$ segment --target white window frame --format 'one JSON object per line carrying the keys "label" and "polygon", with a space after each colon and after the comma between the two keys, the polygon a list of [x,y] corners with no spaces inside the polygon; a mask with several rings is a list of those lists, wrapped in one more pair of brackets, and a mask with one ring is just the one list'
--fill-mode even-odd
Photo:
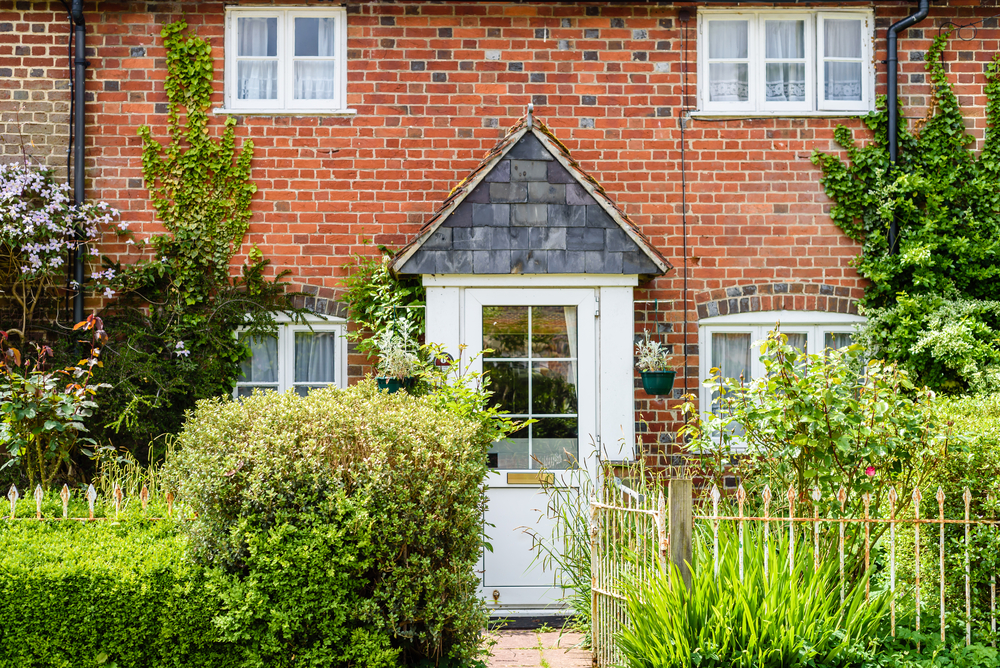
{"label": "white window frame", "polygon": [[[703,318],[699,322],[699,402],[702,415],[711,415],[711,390],[702,384],[711,377],[712,361],[712,335],[718,333],[749,333],[751,337],[751,377],[747,382],[765,375],[764,365],[760,360],[760,346],[753,346],[764,340],[769,332],[779,323],[781,333],[807,333],[807,354],[821,354],[825,348],[825,334],[830,333],[854,333],[855,325],[866,322],[864,317],[855,315],[812,311],[764,311]],[[734,449],[742,451],[743,445]]]}
{"label": "white window frame", "polygon": [[[345,7],[290,7],[284,8],[262,7],[226,7],[225,49],[225,111],[234,112],[262,112],[295,114],[305,112],[349,113],[346,96],[347,70],[347,15]],[[335,87],[335,97],[331,100],[295,100],[294,95],[294,19],[298,17],[336,18],[335,59],[336,64]],[[276,100],[239,100],[237,94],[237,78],[238,18],[277,18],[278,91]]]}
{"label": "white window frame", "polygon": [[[841,112],[854,112],[865,113],[874,109],[875,75],[873,61],[874,17],[871,11],[853,9],[824,11],[787,9],[775,10],[723,10],[706,8],[698,10],[698,50],[697,65],[699,110],[694,115],[787,116],[829,115]],[[806,62],[806,100],[802,102],[766,102],[765,20],[805,20]],[[709,98],[709,80],[708,35],[712,21],[743,20],[748,21],[748,81],[749,93],[747,102],[720,101],[712,102]],[[854,19],[862,21],[862,99],[858,101],[828,101],[821,99],[824,88],[823,22],[830,19]]]}
{"label": "white window frame", "polygon": [[[348,347],[346,322],[340,319],[329,319],[325,320],[315,317],[307,317],[308,324],[300,324],[292,322],[286,317],[280,317],[277,332],[278,368],[277,392],[284,392],[294,388],[297,384],[294,379],[294,341],[296,332],[333,332],[337,334],[337,340],[335,352],[335,382],[329,385],[346,389],[348,382],[347,363]],[[245,382],[241,376],[233,390],[234,398],[238,397],[239,387],[251,387],[269,384],[262,382]],[[238,330],[238,336],[245,330]]]}

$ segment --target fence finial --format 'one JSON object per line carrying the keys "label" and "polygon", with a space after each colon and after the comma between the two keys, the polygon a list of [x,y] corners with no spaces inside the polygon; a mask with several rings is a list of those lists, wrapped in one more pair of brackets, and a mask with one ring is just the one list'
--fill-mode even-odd
{"label": "fence finial", "polygon": [[89,512],[89,519],[95,519],[94,510],[94,503],[96,499],[97,495],[96,490],[92,484],[90,484],[87,491],[86,496],[88,502]]}
{"label": "fence finial", "polygon": [[140,499],[142,507],[144,513],[147,509],[148,502],[149,496],[149,492],[147,486],[144,484],[141,489],[140,494]]}
{"label": "fence finial", "polygon": [[44,492],[40,483],[36,485],[34,493],[34,497],[36,504],[36,519],[42,519],[42,501],[44,496]]}
{"label": "fence finial", "polygon": [[19,493],[15,485],[12,485],[9,490],[7,496],[10,503],[10,518],[13,519],[16,515],[16,503],[19,498]]}
{"label": "fence finial", "polygon": [[113,494],[115,510],[115,517],[117,521],[120,509],[124,494],[122,488],[117,481],[114,486]]}
{"label": "fence finial", "polygon": [[67,484],[64,484],[62,489],[60,493],[60,497],[62,501],[63,511],[63,519],[68,519],[68,503],[70,496],[70,491]]}

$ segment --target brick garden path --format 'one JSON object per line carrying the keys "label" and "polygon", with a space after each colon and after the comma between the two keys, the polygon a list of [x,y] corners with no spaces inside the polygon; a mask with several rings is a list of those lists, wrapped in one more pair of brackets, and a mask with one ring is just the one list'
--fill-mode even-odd
{"label": "brick garden path", "polygon": [[527,630],[498,631],[493,637],[497,642],[492,648],[492,655],[489,660],[489,668],[591,668],[591,652],[577,647],[583,637],[578,633],[540,632]]}

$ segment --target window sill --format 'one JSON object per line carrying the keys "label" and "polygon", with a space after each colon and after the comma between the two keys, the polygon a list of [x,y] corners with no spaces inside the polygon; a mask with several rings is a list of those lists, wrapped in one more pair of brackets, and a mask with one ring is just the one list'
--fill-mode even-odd
{"label": "window sill", "polygon": [[726,120],[733,119],[766,118],[784,119],[793,118],[853,118],[866,116],[874,110],[837,111],[811,111],[789,112],[747,112],[713,111],[696,110],[688,113],[691,118],[699,119]]}
{"label": "window sill", "polygon": [[211,111],[217,115],[262,116],[270,116],[274,117],[283,116],[310,117],[351,117],[356,116],[358,112],[354,109],[332,110],[263,110],[243,109],[221,108],[215,108]]}

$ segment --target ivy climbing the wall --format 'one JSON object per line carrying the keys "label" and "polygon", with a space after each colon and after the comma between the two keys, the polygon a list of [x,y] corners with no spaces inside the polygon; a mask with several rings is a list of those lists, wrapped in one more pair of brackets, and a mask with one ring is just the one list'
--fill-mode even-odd
{"label": "ivy climbing the wall", "polygon": [[105,312],[114,339],[106,346],[104,380],[115,388],[99,410],[100,436],[146,457],[146,445],[161,435],[178,431],[185,412],[199,399],[230,393],[240,373],[240,364],[250,350],[235,333],[242,329],[244,337],[272,334],[276,331],[274,316],[279,310],[298,314],[280,279],[267,277],[268,262],[255,246],[238,275],[233,275],[230,265],[248,230],[255,185],[250,177],[254,143],[249,139],[236,146],[235,119],[229,116],[217,138],[209,128],[208,115],[214,75],[210,42],[189,32],[183,20],[161,30],[167,52],[165,89],[168,100],[168,135],[162,144],[147,126],[141,126],[143,175],[156,215],[166,232],[136,243],[137,261],[104,265],[104,278],[113,280],[120,298]]}
{"label": "ivy climbing the wall", "polygon": [[[847,235],[864,246],[854,265],[860,274],[871,281],[862,304],[869,319],[861,333],[862,342],[876,356],[901,363],[915,379],[935,389],[955,392],[1000,390],[1000,87],[999,56],[986,70],[987,127],[983,149],[977,154],[942,58],[950,33],[937,36],[925,59],[933,90],[927,117],[910,129],[899,129],[899,160],[890,168],[888,148],[888,115],[884,98],[864,121],[874,137],[864,145],[857,142],[851,129],[838,126],[834,139],[846,151],[848,160],[816,151],[811,160],[823,169],[822,184],[834,203],[830,216]],[[886,234],[893,218],[899,223],[898,248],[890,252]]]}

